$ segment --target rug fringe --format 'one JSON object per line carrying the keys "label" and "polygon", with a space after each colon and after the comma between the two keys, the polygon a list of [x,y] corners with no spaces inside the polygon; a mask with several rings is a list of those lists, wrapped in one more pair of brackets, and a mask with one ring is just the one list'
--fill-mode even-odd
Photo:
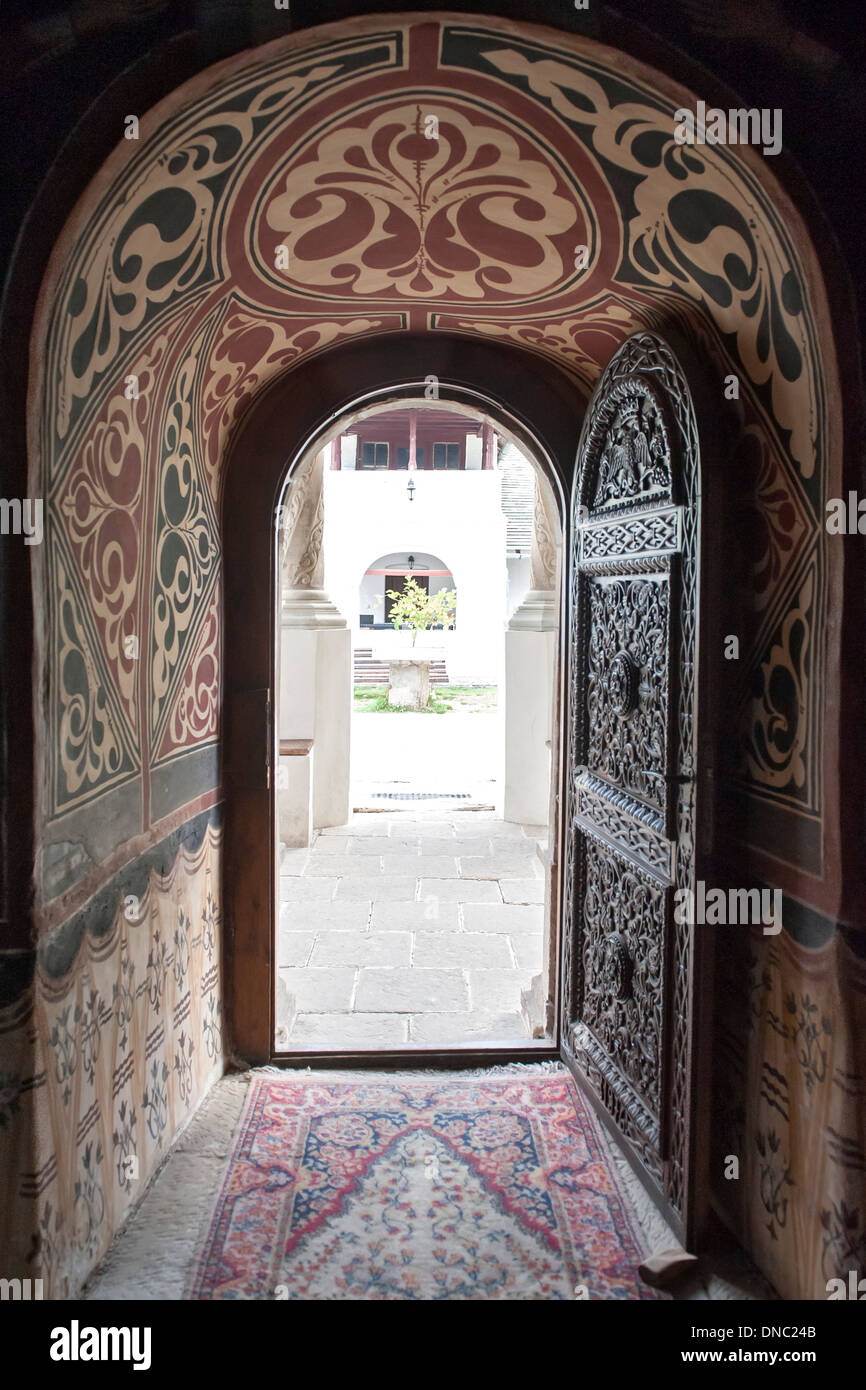
{"label": "rug fringe", "polygon": [[395,1079],[407,1077],[470,1078],[474,1079],[500,1075],[524,1076],[554,1074],[565,1071],[563,1063],[553,1060],[528,1063],[513,1063],[467,1069],[402,1067],[394,1070],[372,1069],[318,1068],[293,1066],[282,1067],[271,1064],[251,1067],[236,1076],[237,1080],[248,1081],[258,1076],[285,1077],[295,1076],[367,1080],[372,1077]]}

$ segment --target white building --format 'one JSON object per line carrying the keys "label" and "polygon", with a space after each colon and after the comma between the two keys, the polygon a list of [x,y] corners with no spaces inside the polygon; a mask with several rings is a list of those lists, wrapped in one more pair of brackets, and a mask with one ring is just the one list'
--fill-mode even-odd
{"label": "white building", "polygon": [[[497,685],[502,722],[501,801],[505,818],[529,825],[547,822],[559,604],[560,534],[553,499],[547,497],[531,463],[511,444],[501,445],[490,423],[458,408],[418,405],[368,412],[318,453],[307,455],[289,479],[280,516],[280,584],[278,733],[281,838],[285,844],[308,844],[315,828],[344,824],[348,816],[353,683],[388,682],[388,662],[413,653],[431,661],[431,679],[457,685]],[[414,636],[389,622],[389,591],[400,591],[408,574],[429,592],[456,591],[454,625]]]}
{"label": "white building", "polygon": [[368,416],[327,447],[324,474],[324,587],[351,629],[358,679],[387,678],[383,662],[411,645],[412,634],[392,628],[387,591],[399,591],[408,573],[432,595],[443,588],[457,591],[455,628],[418,637],[415,646],[444,664],[449,682],[460,684],[502,684],[505,624],[528,590],[534,490],[534,468],[511,444],[502,449],[491,426],[451,410],[391,410]]}

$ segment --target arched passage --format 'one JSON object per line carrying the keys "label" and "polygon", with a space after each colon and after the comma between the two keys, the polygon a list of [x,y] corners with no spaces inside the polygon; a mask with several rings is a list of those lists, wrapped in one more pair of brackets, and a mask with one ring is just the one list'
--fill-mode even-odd
{"label": "arched passage", "polygon": [[[685,148],[674,140],[675,113],[695,100],[667,77],[591,42],[505,21],[370,17],[281,40],[202,74],[142,118],[140,142],[124,142],[79,203],[48,270],[34,334],[30,446],[31,492],[45,497],[51,524],[34,583],[46,624],[40,651],[71,649],[69,673],[36,716],[42,741],[39,842],[53,867],[36,885],[37,907],[51,923],[65,910],[51,905],[111,853],[215,792],[218,734],[219,512],[226,444],[256,393],[286,369],[350,339],[422,334],[431,344],[444,334],[520,345],[584,395],[615,347],[634,330],[679,325],[737,390],[729,399],[740,437],[733,453],[752,550],[742,581],[758,580],[757,598],[742,603],[737,732],[743,775],[732,795],[749,822],[749,852],[789,887],[834,898],[835,888],[816,889],[839,832],[824,810],[835,783],[836,720],[828,710],[805,715],[805,648],[792,634],[822,625],[840,557],[824,543],[821,499],[838,491],[841,463],[835,362],[818,262],[798,217],[768,167],[748,146]],[[417,193],[421,167],[435,214],[425,221]],[[433,101],[439,137],[425,138],[422,118]],[[86,854],[76,863],[63,852],[81,832]],[[126,653],[132,637],[150,653],[146,665]],[[487,172],[477,185],[471,170],[482,157]]]}
{"label": "arched passage", "polygon": [[[453,384],[443,376],[435,407],[418,395],[380,392],[356,403],[296,458],[280,500],[280,614],[272,722],[281,739],[276,798],[281,874],[314,875],[342,874],[337,897],[371,897],[363,924],[379,922],[390,897],[411,887],[421,905],[405,907],[402,940],[366,942],[378,950],[413,945],[404,930],[432,908],[424,895],[433,891],[421,862],[414,877],[407,862],[424,828],[411,813],[428,810],[439,823],[439,856],[429,870],[445,879],[443,928],[474,895],[502,901],[496,883],[460,885],[457,878],[514,872],[504,842],[486,864],[475,858],[460,867],[454,855],[479,855],[487,834],[504,835],[503,817],[531,857],[521,860],[525,881],[506,885],[526,906],[508,908],[497,920],[500,936],[465,940],[461,958],[504,968],[499,978],[456,973],[447,981],[462,1005],[473,999],[473,1017],[462,1020],[438,1011],[422,991],[431,982],[429,953],[448,944],[440,934],[392,965],[413,966],[400,981],[417,1006],[403,1011],[403,1042],[418,1047],[460,1048],[469,1033],[478,1049],[552,1036],[555,991],[549,970],[558,937],[547,879],[529,834],[548,839],[551,776],[557,766],[558,724],[553,708],[558,673],[560,498],[542,464],[523,459],[532,490],[517,508],[532,552],[533,608],[521,632],[507,632],[507,525],[503,472],[482,467],[480,448],[468,469],[412,471],[335,466],[339,458],[355,464],[357,434],[383,435],[382,418],[392,427],[394,453],[416,422],[419,440],[446,420],[462,422],[462,434],[499,441],[491,456],[516,445],[514,420],[501,424],[490,400],[476,390],[452,401]],[[323,959],[350,947],[347,937],[319,939],[327,916],[306,907],[308,883],[280,878],[278,950],[271,949],[271,977],[279,981],[276,1029],[280,1052],[345,1051],[348,1042],[363,1035],[369,1048],[387,1048],[389,1063],[401,1030],[395,1026],[376,1045],[374,1011],[355,1003],[383,983],[357,960],[354,983],[344,997],[345,976],[329,981],[322,973]],[[404,538],[405,548],[382,556],[392,566],[373,565],[382,610],[387,591],[420,565],[422,578],[440,582],[452,574],[427,546],[454,557],[460,619],[446,631],[429,631],[416,647],[412,633],[353,626],[357,573],[368,553]],[[445,692],[459,703],[448,719],[370,715],[366,704],[351,708],[348,631],[365,649],[354,653],[355,678],[364,683],[364,666],[374,664],[387,683],[416,655],[430,660],[430,678],[475,688]],[[376,847],[358,840],[371,824],[351,811],[406,811],[394,833],[403,858],[361,860],[345,856]],[[514,952],[503,931],[517,919],[530,936]],[[356,908],[341,901],[332,911],[333,922],[357,925]],[[474,827],[448,821],[453,811],[478,811]],[[254,836],[272,844],[273,823],[262,820]],[[399,881],[391,884],[376,876],[390,865]],[[332,983],[343,1002],[324,1004]],[[336,843],[315,833],[336,829]],[[509,354],[494,353],[505,369]],[[239,882],[238,904],[248,900]]]}

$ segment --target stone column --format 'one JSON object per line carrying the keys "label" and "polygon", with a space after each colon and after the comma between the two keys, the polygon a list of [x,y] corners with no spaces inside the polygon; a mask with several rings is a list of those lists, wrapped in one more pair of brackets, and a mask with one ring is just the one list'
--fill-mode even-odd
{"label": "stone column", "polygon": [[408,468],[411,472],[417,470],[417,411],[410,411],[410,432],[409,451]]}
{"label": "stone column", "polygon": [[346,824],[349,816],[349,745],[352,699],[351,630],[324,590],[323,544],[324,522],[323,474],[326,453],[322,451],[305,463],[289,482],[280,527],[280,570],[279,739],[313,740],[312,828]]}
{"label": "stone column", "polygon": [[495,468],[494,447],[494,433],[493,426],[486,420],[483,427],[483,455],[482,470],[489,471]]}
{"label": "stone column", "polygon": [[551,983],[555,980],[555,933],[551,927],[558,908],[557,882],[550,851],[551,791],[552,758],[558,751],[554,745],[555,680],[559,597],[558,590],[559,558],[558,526],[545,492],[536,479],[529,590],[507,625],[505,659],[505,717],[506,737],[503,815],[506,820],[547,828],[543,836],[539,830],[544,878],[543,970],[522,995],[522,1010],[531,1037],[551,1036],[555,1009]]}
{"label": "stone column", "polygon": [[549,816],[551,739],[554,677],[559,603],[556,589],[558,564],[556,530],[544,494],[536,481],[532,548],[530,563],[530,589],[510,620],[505,636],[505,777],[503,813],[505,820],[534,825],[546,824]]}

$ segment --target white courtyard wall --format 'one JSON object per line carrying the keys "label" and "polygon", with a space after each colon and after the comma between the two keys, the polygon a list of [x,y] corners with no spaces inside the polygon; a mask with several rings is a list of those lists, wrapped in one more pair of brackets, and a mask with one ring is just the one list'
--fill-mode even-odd
{"label": "white courtyard wall", "polygon": [[[506,524],[501,508],[501,476],[497,470],[478,470],[445,472],[396,470],[379,473],[351,470],[324,472],[324,586],[330,598],[351,624],[353,646],[373,647],[375,655],[404,655],[411,634],[360,628],[361,588],[365,571],[381,557],[394,553],[433,554],[451,571],[457,593],[457,623],[454,632],[435,632],[417,642],[443,651],[450,679],[457,683],[501,683],[504,658],[504,629],[507,615]],[[416,484],[414,499],[410,503],[406,486],[410,476]]]}

